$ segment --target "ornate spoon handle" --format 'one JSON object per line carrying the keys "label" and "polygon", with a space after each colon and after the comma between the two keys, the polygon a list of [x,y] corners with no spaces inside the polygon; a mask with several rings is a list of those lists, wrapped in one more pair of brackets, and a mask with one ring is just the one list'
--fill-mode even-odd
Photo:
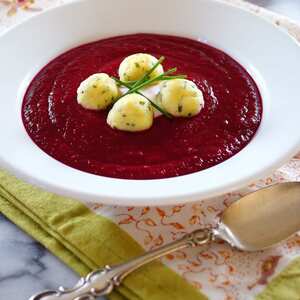
{"label": "ornate spoon handle", "polygon": [[126,263],[111,267],[106,265],[103,269],[97,270],[80,279],[78,283],[71,289],[66,289],[61,287],[56,291],[46,291],[31,297],[29,300],[94,300],[99,296],[106,295],[110,293],[115,287],[120,285],[123,279],[129,274],[138,268],[144,265],[169,253],[188,247],[193,247],[202,245],[212,240],[214,235],[210,230],[205,229],[203,230],[198,230],[186,235],[177,241],[173,242],[155,250],[153,250]]}

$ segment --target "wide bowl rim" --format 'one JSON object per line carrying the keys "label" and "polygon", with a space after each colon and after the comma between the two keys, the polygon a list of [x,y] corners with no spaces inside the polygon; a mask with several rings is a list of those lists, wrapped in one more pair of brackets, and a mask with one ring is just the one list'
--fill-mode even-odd
{"label": "wide bowl rim", "polygon": [[[21,179],[55,193],[83,200],[115,205],[133,205],[137,206],[150,205],[168,205],[200,200],[200,199],[213,197],[225,192],[229,192],[240,188],[253,181],[263,177],[279,167],[291,157],[297,153],[300,148],[300,134],[298,139],[290,145],[279,155],[269,160],[267,164],[262,163],[260,168],[255,168],[249,173],[243,173],[239,178],[235,177],[223,179],[224,181],[203,190],[184,186],[180,189],[170,190],[166,190],[191,180],[194,182],[204,176],[211,168],[206,170],[182,176],[164,179],[142,180],[133,180],[109,178],[86,173],[66,166],[56,161],[52,163],[56,166],[62,165],[68,170],[68,175],[72,174],[76,174],[86,180],[93,180],[101,185],[110,182],[110,189],[105,191],[96,189],[84,190],[79,185],[75,186],[66,185],[66,182],[59,182],[52,179],[47,181],[46,176],[42,177],[27,170],[21,169],[12,162],[0,156],[0,165]],[[15,29],[30,23],[33,19],[37,19],[44,15],[48,15],[62,9],[62,7],[71,7],[76,4],[85,3],[87,0],[77,0],[48,10],[12,27],[0,35],[0,43],[2,37],[9,34],[15,30]],[[210,2],[228,7],[229,6],[236,11],[242,10],[249,14],[254,15],[253,13],[227,3],[214,0]],[[214,167],[216,170],[224,166],[229,167],[236,156]],[[299,45],[299,43],[284,30],[280,30],[284,35],[288,36],[291,41]],[[141,193],[144,184],[151,186],[146,193]],[[161,183],[166,185],[166,189],[162,192],[158,190]],[[274,27],[274,30],[279,30],[267,20],[262,20]],[[121,190],[126,185],[126,194]],[[136,185],[138,188],[138,192],[133,191]],[[198,176],[201,172],[202,176]]]}

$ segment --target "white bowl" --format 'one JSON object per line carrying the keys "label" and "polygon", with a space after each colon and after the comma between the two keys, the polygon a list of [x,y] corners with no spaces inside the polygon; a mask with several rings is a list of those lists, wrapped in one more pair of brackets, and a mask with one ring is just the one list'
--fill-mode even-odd
{"label": "white bowl", "polygon": [[[22,179],[56,193],[76,198],[116,205],[165,205],[197,200],[206,198],[238,188],[265,175],[281,165],[300,149],[300,83],[300,49],[295,41],[284,31],[251,13],[217,1],[207,0],[154,0],[150,1],[132,0],[112,0],[106,1],[90,0],[70,3],[40,14],[13,28],[0,37],[0,65],[1,99],[0,120],[1,136],[0,159],[1,165]],[[21,104],[23,95],[27,85],[40,68],[57,55],[77,45],[102,38],[136,32],[169,34],[188,37],[204,41],[223,50],[235,58],[246,67],[259,86],[263,99],[264,110],[262,123],[257,133],[249,145],[236,155],[225,162],[200,172],[174,178],[151,180],[130,180],[109,178],[90,174],[69,167],[48,156],[33,143],[24,129],[21,118]]]}

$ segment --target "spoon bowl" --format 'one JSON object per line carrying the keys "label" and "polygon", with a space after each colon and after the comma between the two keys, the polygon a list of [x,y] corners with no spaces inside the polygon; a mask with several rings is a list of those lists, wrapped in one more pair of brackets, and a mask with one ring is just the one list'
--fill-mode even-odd
{"label": "spoon bowl", "polygon": [[215,231],[215,235],[226,241],[233,246],[242,250],[249,251],[257,251],[271,247],[284,240],[300,229],[300,182],[291,182],[274,185],[249,194],[234,203],[227,208],[222,215],[220,224]]}

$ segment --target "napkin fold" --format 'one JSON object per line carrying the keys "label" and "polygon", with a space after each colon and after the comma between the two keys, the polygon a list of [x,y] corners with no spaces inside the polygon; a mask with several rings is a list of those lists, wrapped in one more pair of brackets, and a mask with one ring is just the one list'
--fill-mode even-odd
{"label": "napkin fold", "polygon": [[[107,218],[94,213],[79,201],[52,194],[27,184],[10,175],[5,171],[0,170],[0,211],[13,222],[42,244],[67,265],[80,275],[84,276],[93,270],[108,265],[119,264],[143,253],[142,247],[129,235]],[[181,277],[161,263],[156,261],[134,272],[125,279],[122,285],[110,294],[109,298],[113,300],[179,300],[183,299],[204,300],[209,299],[189,284]],[[300,258],[293,261],[289,266],[270,282],[264,290],[255,297],[256,300],[300,300]]]}
{"label": "napkin fold", "polygon": [[[0,209],[3,214],[51,251],[71,268],[82,276],[97,268],[107,265],[113,265],[124,262],[143,253],[142,247],[125,232],[110,220],[94,213],[78,201],[49,193],[24,183],[4,171],[0,171]],[[174,300],[185,299],[202,300],[207,299],[181,277],[161,263],[156,261],[136,271],[127,277],[122,285],[108,297],[113,300],[127,299],[132,300],[163,300],[170,299]]]}

